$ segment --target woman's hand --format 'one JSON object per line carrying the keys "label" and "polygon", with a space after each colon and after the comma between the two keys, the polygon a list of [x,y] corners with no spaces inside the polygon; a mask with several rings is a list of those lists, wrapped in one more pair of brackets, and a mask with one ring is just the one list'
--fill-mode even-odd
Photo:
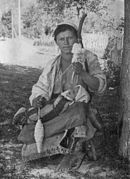
{"label": "woman's hand", "polygon": [[36,97],[35,100],[34,98],[32,102],[32,106],[36,108],[40,108],[44,106],[45,106],[46,102],[46,99],[44,97],[40,96]]}
{"label": "woman's hand", "polygon": [[73,69],[75,73],[75,74],[80,75],[81,73],[81,72],[85,71],[83,69],[83,65],[79,62],[73,62]]}
{"label": "woman's hand", "polygon": [[74,62],[72,63],[73,65],[73,69],[75,73],[75,74],[79,75],[80,79],[86,84],[87,84],[88,87],[93,91],[97,91],[99,88],[99,79],[98,78],[91,75],[84,70],[82,64],[79,62]]}

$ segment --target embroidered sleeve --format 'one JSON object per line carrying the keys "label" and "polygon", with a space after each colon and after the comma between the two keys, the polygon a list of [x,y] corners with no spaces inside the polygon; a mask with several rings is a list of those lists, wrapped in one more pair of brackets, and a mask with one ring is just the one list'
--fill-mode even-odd
{"label": "embroidered sleeve", "polygon": [[98,59],[97,55],[96,55],[91,52],[86,50],[85,54],[87,61],[90,75],[91,75],[99,79],[99,83],[98,94],[100,94],[104,92],[106,88],[106,77],[102,70],[101,69]]}
{"label": "embroidered sleeve", "polygon": [[42,74],[40,75],[39,79],[36,84],[33,85],[32,89],[32,93],[29,99],[31,104],[32,104],[32,100],[41,95],[42,96],[47,100],[49,100],[49,96],[50,98],[49,93],[50,83],[52,83],[51,79],[51,75],[53,66],[53,63],[49,63],[51,62],[47,63],[47,64],[43,70]]}

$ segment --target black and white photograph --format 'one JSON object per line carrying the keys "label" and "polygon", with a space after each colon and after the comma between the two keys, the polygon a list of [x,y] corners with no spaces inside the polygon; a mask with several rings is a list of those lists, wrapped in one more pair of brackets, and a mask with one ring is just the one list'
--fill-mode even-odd
{"label": "black and white photograph", "polygon": [[130,70],[130,0],[0,0],[0,179],[130,179]]}

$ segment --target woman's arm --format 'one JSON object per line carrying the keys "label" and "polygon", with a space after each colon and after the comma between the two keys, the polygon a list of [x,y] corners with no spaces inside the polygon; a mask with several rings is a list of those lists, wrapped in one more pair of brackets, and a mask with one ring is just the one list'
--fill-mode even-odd
{"label": "woman's arm", "polygon": [[85,52],[85,60],[87,60],[88,68],[89,72],[86,71],[88,70],[83,69],[83,68],[82,64],[78,62],[74,63],[73,64],[73,68],[76,74],[79,75],[80,80],[84,82],[89,88],[91,91],[99,93],[105,92],[104,91],[106,88],[106,77],[101,69],[100,64],[99,64],[97,56],[91,52],[87,50]]}
{"label": "woman's arm", "polygon": [[83,81],[86,85],[87,83],[87,85],[90,89],[90,90],[94,91],[98,91],[99,87],[99,79],[98,78],[91,75],[84,70],[82,70],[80,76],[80,77]]}

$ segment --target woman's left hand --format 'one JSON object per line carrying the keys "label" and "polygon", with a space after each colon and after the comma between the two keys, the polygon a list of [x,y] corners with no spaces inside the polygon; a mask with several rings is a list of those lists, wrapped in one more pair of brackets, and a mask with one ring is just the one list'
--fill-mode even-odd
{"label": "woman's left hand", "polygon": [[75,74],[80,75],[81,73],[82,71],[83,73],[83,65],[79,62],[74,62],[73,65],[73,69],[75,73]]}

